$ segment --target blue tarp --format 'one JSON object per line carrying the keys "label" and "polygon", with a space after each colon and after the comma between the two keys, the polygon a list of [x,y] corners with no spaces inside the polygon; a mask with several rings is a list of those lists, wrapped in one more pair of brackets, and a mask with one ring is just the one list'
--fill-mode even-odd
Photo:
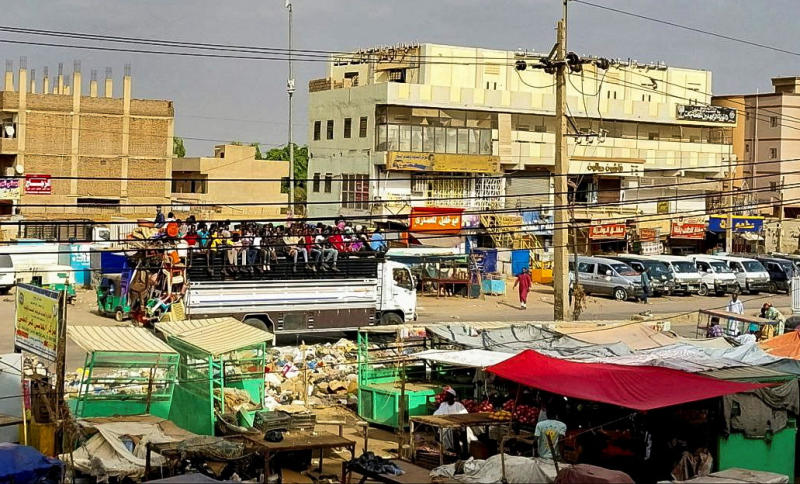
{"label": "blue tarp", "polygon": [[47,457],[32,447],[8,443],[0,443],[0,482],[38,483],[59,482],[63,472],[63,463],[58,459]]}
{"label": "blue tarp", "polygon": [[512,269],[512,273],[515,277],[520,274],[524,268],[530,268],[530,251],[527,249],[519,249],[517,250],[513,250],[511,255]]}

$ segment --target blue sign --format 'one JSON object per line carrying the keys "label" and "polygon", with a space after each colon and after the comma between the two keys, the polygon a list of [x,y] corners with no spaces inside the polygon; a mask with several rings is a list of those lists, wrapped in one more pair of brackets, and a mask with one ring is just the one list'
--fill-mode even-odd
{"label": "blue sign", "polygon": [[[735,232],[762,232],[764,217],[744,216],[732,216],[733,230]],[[718,233],[727,231],[728,217],[726,216],[709,216],[708,229],[711,232],[716,232]]]}

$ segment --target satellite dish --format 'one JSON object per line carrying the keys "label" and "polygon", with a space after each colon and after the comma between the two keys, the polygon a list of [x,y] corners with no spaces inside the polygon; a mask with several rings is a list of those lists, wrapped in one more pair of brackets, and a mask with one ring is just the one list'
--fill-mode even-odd
{"label": "satellite dish", "polygon": [[20,164],[17,164],[15,167],[16,172],[21,175],[24,171],[24,166]]}
{"label": "satellite dish", "polygon": [[13,138],[15,133],[15,131],[13,125],[9,124],[4,126],[4,130],[7,137],[9,138]]}

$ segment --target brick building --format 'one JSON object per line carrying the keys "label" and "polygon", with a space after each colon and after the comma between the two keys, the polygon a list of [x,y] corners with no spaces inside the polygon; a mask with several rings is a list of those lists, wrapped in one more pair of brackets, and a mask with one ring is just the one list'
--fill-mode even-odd
{"label": "brick building", "polygon": [[[99,96],[96,72],[92,71],[88,94],[83,92],[83,79],[77,61],[70,80],[63,76],[61,64],[57,76],[50,80],[46,69],[40,83],[35,80],[35,71],[28,71],[23,60],[16,74],[7,62],[4,91],[0,91],[0,178],[0,212],[0,216],[20,215],[25,219],[88,219],[102,221],[115,217],[129,218],[153,217],[153,206],[136,207],[137,204],[170,204],[174,115],[172,101],[132,99],[132,77],[127,69],[123,77],[121,97],[115,97],[110,70],[106,71],[103,96]],[[25,179],[16,178],[24,175],[48,175],[52,177],[48,193],[47,185],[28,186]],[[113,178],[109,180],[94,180],[103,177]]]}

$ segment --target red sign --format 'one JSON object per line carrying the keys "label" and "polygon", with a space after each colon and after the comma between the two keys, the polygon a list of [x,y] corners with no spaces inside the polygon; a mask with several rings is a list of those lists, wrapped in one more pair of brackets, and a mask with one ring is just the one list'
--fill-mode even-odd
{"label": "red sign", "polygon": [[412,207],[409,219],[409,231],[414,232],[460,233],[462,225],[462,218],[463,208],[457,208],[419,207]]}
{"label": "red sign", "polygon": [[624,239],[627,232],[627,228],[625,224],[605,224],[603,225],[594,225],[590,227],[589,236],[590,239],[599,240],[607,240]]}
{"label": "red sign", "polygon": [[656,230],[653,228],[639,228],[639,240],[643,242],[650,242],[655,241],[657,237]]}
{"label": "red sign", "polygon": [[672,222],[670,236],[671,238],[686,239],[704,239],[705,235],[706,227],[704,223],[686,223]]}
{"label": "red sign", "polygon": [[51,176],[42,174],[25,174],[25,194],[48,195],[52,193]]}

